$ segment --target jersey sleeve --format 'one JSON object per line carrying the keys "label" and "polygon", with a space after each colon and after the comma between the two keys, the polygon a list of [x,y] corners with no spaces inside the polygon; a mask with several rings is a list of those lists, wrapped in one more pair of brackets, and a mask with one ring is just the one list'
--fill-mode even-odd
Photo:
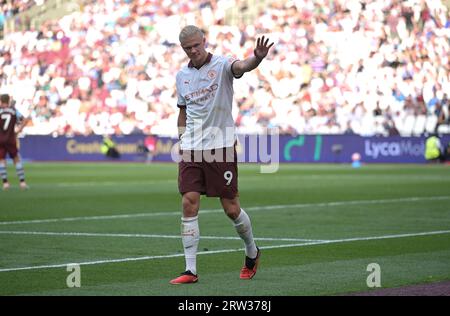
{"label": "jersey sleeve", "polygon": [[227,58],[226,56],[225,71],[233,78],[239,79],[244,75],[238,76],[237,76],[233,73],[232,69],[232,65],[236,62],[240,60],[233,56],[228,56]]}
{"label": "jersey sleeve", "polygon": [[181,84],[181,76],[179,72],[176,77],[176,82],[177,100],[177,107],[181,108],[185,108],[187,104],[185,99],[182,94],[181,89],[182,85]]}

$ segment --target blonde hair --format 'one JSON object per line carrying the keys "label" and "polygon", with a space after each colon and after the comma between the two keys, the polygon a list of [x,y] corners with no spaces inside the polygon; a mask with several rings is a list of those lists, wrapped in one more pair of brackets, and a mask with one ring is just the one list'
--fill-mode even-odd
{"label": "blonde hair", "polygon": [[181,31],[179,35],[179,39],[180,43],[182,42],[189,37],[194,36],[192,35],[198,34],[202,36],[203,39],[204,34],[202,30],[196,26],[192,25],[186,25]]}

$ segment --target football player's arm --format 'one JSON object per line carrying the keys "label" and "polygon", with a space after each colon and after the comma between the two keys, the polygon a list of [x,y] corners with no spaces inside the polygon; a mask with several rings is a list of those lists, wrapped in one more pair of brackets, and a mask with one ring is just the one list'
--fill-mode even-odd
{"label": "football player's arm", "polygon": [[186,107],[179,107],[180,111],[178,117],[178,124],[177,122],[178,128],[178,134],[179,140],[185,131],[186,127]]}
{"label": "football player's arm", "polygon": [[274,44],[273,42],[268,46],[269,40],[262,36],[262,38],[258,38],[257,41],[256,47],[254,51],[254,55],[246,59],[237,61],[233,63],[232,67],[232,71],[235,77],[240,77],[246,72],[248,72],[258,67],[258,66],[267,55],[270,49]]}
{"label": "football player's arm", "polygon": [[19,134],[21,133],[24,128],[28,123],[31,120],[28,118],[24,118],[24,117],[20,120],[19,124],[16,125],[16,133]]}

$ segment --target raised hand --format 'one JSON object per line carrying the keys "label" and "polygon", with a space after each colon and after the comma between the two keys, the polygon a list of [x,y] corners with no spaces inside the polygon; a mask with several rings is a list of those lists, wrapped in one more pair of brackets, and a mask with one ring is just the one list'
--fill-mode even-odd
{"label": "raised hand", "polygon": [[269,49],[274,45],[273,41],[268,47],[269,39],[267,38],[266,40],[264,35],[262,37],[257,39],[257,42],[256,47],[254,50],[254,54],[256,58],[260,60],[264,59],[267,55],[269,51]]}

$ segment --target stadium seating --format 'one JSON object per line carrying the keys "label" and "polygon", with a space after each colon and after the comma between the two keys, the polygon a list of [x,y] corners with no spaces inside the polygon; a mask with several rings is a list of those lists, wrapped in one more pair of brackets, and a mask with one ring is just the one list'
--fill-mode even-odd
{"label": "stadium seating", "polygon": [[[349,125],[357,135],[389,135],[393,129],[405,136],[418,135],[436,129],[437,115],[431,110],[425,117],[423,107],[431,108],[439,102],[446,106],[450,84],[447,70],[442,66],[448,59],[449,12],[442,1],[391,1],[352,2],[341,0],[268,1],[264,10],[253,1],[218,0],[214,1],[165,1],[141,0],[111,1],[83,1],[80,11],[42,23],[35,29],[8,33],[0,44],[0,91],[12,94],[18,109],[33,120],[24,130],[24,134],[41,134],[64,135],[117,133],[122,134],[139,133],[176,135],[177,103],[174,78],[176,73],[188,60],[178,45],[178,32],[185,24],[197,24],[206,31],[209,50],[217,54],[232,55],[242,59],[252,54],[256,37],[265,34],[276,42],[273,50],[257,70],[235,81],[236,100],[233,110],[239,132],[261,133],[268,127],[279,127],[282,133],[344,133]],[[439,126],[439,131],[448,131],[448,112],[444,123]],[[245,6],[240,17],[235,8]]]}

